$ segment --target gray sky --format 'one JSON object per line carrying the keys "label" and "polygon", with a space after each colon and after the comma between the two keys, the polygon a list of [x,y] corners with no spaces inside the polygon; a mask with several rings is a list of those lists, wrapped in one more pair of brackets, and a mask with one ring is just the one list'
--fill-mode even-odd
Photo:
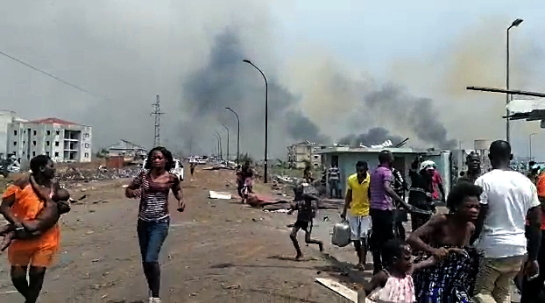
{"label": "gray sky", "polygon": [[[239,112],[241,119],[241,149],[262,156],[264,95],[262,80],[257,72],[240,61],[248,57],[261,68],[269,78],[270,157],[284,157],[287,144],[303,139],[334,140],[352,134],[359,135],[374,127],[383,127],[393,136],[410,137],[413,144],[436,145],[451,139],[461,140],[464,147],[469,148],[473,139],[495,139],[504,137],[504,95],[465,91],[467,85],[505,87],[505,29],[516,18],[524,18],[523,24],[511,31],[511,86],[518,89],[544,91],[544,43],[534,38],[543,35],[545,4],[537,1],[431,1],[427,0],[371,2],[344,0],[332,1],[312,0],[290,1],[236,0],[227,2],[203,1],[39,1],[22,0],[8,4],[0,14],[0,50],[104,97],[97,98],[69,87],[4,57],[0,57],[0,88],[4,93],[0,108],[15,110],[22,117],[31,119],[53,116],[94,126],[94,147],[106,146],[121,138],[148,146],[153,142],[153,119],[150,114],[156,93],[160,95],[163,106],[162,142],[172,149],[190,148],[195,152],[210,152],[214,144],[214,131],[225,133],[222,123],[231,129],[231,151],[235,149],[235,119],[222,108],[229,105]],[[537,123],[515,123],[512,135],[516,153],[526,155],[528,151],[528,135],[534,132],[534,155],[545,160],[545,136]],[[421,132],[425,127],[415,117],[425,114],[438,118],[425,125],[444,124],[445,132]]]}

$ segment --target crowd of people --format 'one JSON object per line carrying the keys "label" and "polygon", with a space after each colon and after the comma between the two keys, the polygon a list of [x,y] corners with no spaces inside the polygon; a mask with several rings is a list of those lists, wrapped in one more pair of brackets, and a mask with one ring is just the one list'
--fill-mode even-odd
{"label": "crowd of people", "polygon": [[[447,198],[435,162],[418,158],[411,164],[409,172],[410,186],[405,181],[401,172],[393,167],[393,156],[387,149],[379,153],[379,166],[369,170],[368,163],[361,161],[356,163],[355,172],[346,178],[346,195],[341,217],[348,222],[352,240],[357,257],[356,269],[364,270],[368,249],[372,254],[374,276],[363,290],[368,300],[379,302],[402,303],[416,302],[427,303],[433,302],[462,303],[466,302],[489,303],[511,303],[511,284],[516,280],[521,292],[521,303],[544,302],[540,295],[544,290],[545,271],[538,268],[545,268],[545,245],[540,244],[545,237],[545,218],[542,225],[542,208],[545,203],[545,174],[534,166],[528,176],[512,170],[510,164],[512,157],[510,143],[499,140],[492,143],[489,150],[489,157],[492,168],[488,173],[481,171],[479,154],[471,153],[466,157],[467,170],[456,181]],[[335,198],[339,187],[340,169],[335,164],[326,173],[333,176],[331,196]],[[435,204],[440,201],[446,203],[448,214],[436,214]],[[408,218],[408,212],[411,216],[412,229],[406,240],[403,224]],[[405,202],[406,191],[409,197]]]}
{"label": "crowd of people", "polygon": [[[388,150],[381,151],[378,156],[379,166],[371,168],[365,161],[356,162],[355,173],[346,178],[346,192],[341,217],[349,223],[351,241],[356,252],[358,270],[365,270],[368,251],[373,255],[373,278],[364,287],[364,296],[375,302],[404,303],[428,303],[432,302],[459,303],[469,302],[486,303],[510,303],[510,284],[515,280],[522,293],[521,303],[544,302],[539,299],[545,280],[545,258],[545,245],[540,244],[545,238],[545,222],[542,218],[542,208],[545,203],[545,174],[533,168],[530,177],[510,169],[511,147],[508,142],[499,140],[492,143],[488,151],[492,170],[488,172],[481,172],[479,155],[469,154],[466,159],[468,170],[456,181],[447,198],[435,163],[418,158],[412,163],[408,175],[411,182],[406,182],[401,171],[393,167],[394,155]],[[0,212],[10,224],[0,228],[0,235],[4,236],[2,247],[7,247],[13,285],[28,303],[37,302],[46,272],[59,248],[60,232],[57,222],[60,216],[70,211],[68,192],[61,188],[55,178],[55,165],[49,157],[41,154],[30,161],[31,174],[11,184],[3,194]],[[172,154],[162,146],[150,150],[144,170],[130,183],[125,192],[126,197],[140,200],[136,229],[141,252],[143,272],[148,284],[150,303],[160,302],[160,277],[159,254],[169,231],[170,219],[168,198],[170,191],[178,202],[176,211],[183,212],[185,208],[180,181],[170,170],[173,164]],[[303,255],[296,236],[301,229],[305,232],[305,243],[317,245],[321,252],[324,247],[321,241],[312,238],[312,228],[317,209],[318,193],[309,183],[313,180],[310,172],[305,172],[305,180],[295,188],[295,197],[291,212],[297,211],[297,217],[290,236],[299,260]],[[248,163],[244,163],[237,172],[238,189],[243,202],[246,193],[251,192],[254,174]],[[333,196],[339,197],[341,171],[336,167],[328,171]],[[445,214],[436,214],[435,201],[444,201],[449,211]],[[403,223],[408,220],[408,213],[411,217],[412,229],[407,238]]]}

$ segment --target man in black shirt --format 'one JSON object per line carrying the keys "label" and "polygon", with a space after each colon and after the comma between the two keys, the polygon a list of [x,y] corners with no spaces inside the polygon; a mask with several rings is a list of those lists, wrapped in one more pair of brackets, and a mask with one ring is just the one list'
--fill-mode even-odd
{"label": "man in black shirt", "polygon": [[[405,229],[402,223],[408,221],[407,215],[407,211],[400,205],[396,202],[396,208],[394,214],[394,220],[395,228],[397,232],[397,236],[404,240],[405,240]],[[407,184],[403,177],[402,173],[398,170],[392,167],[392,173],[394,177],[394,181],[393,186],[395,192],[401,199],[405,199],[405,192],[407,189]]]}
{"label": "man in black shirt", "polygon": [[[432,179],[435,167],[435,163],[432,161],[421,161],[420,157],[417,157],[411,165],[411,170],[408,172],[411,179],[411,186],[409,190],[409,204],[419,209],[427,211],[434,211],[434,207],[432,201],[433,186]],[[412,232],[429,220],[432,215],[413,213],[411,217]]]}

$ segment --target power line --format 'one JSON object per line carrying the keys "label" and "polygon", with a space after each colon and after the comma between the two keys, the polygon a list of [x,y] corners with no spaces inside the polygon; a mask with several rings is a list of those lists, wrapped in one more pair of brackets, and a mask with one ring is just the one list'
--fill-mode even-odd
{"label": "power line", "polygon": [[165,114],[161,112],[160,107],[160,99],[158,94],[156,97],[156,102],[151,105],[156,109],[149,115],[154,115],[155,117],[155,121],[154,140],[154,147],[156,147],[160,145],[160,115]]}
{"label": "power line", "polygon": [[109,99],[89,91],[77,85],[71,83],[50,73],[49,73],[34,66],[1,51],[0,50],[0,55],[2,55],[10,59],[28,67],[47,76],[56,80],[64,84],[97,98],[104,99],[108,101],[110,101]]}

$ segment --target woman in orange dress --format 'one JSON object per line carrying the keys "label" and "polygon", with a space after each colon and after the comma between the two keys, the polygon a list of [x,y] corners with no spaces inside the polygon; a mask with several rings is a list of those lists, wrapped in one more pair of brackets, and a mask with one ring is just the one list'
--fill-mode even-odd
{"label": "woman in orange dress", "polygon": [[[36,238],[25,240],[15,240],[8,249],[8,258],[11,265],[11,277],[13,285],[24,298],[26,303],[35,303],[41,291],[46,271],[58,250],[60,242],[60,232],[57,224]],[[2,202],[0,206],[0,212],[9,223],[13,224],[17,230],[23,228],[21,222],[34,219],[39,212],[43,209],[46,199],[51,199],[58,185],[52,180],[55,174],[54,162],[46,155],[39,155],[30,160],[30,166],[33,175],[40,188],[33,188],[26,177],[9,186],[2,196]]]}

